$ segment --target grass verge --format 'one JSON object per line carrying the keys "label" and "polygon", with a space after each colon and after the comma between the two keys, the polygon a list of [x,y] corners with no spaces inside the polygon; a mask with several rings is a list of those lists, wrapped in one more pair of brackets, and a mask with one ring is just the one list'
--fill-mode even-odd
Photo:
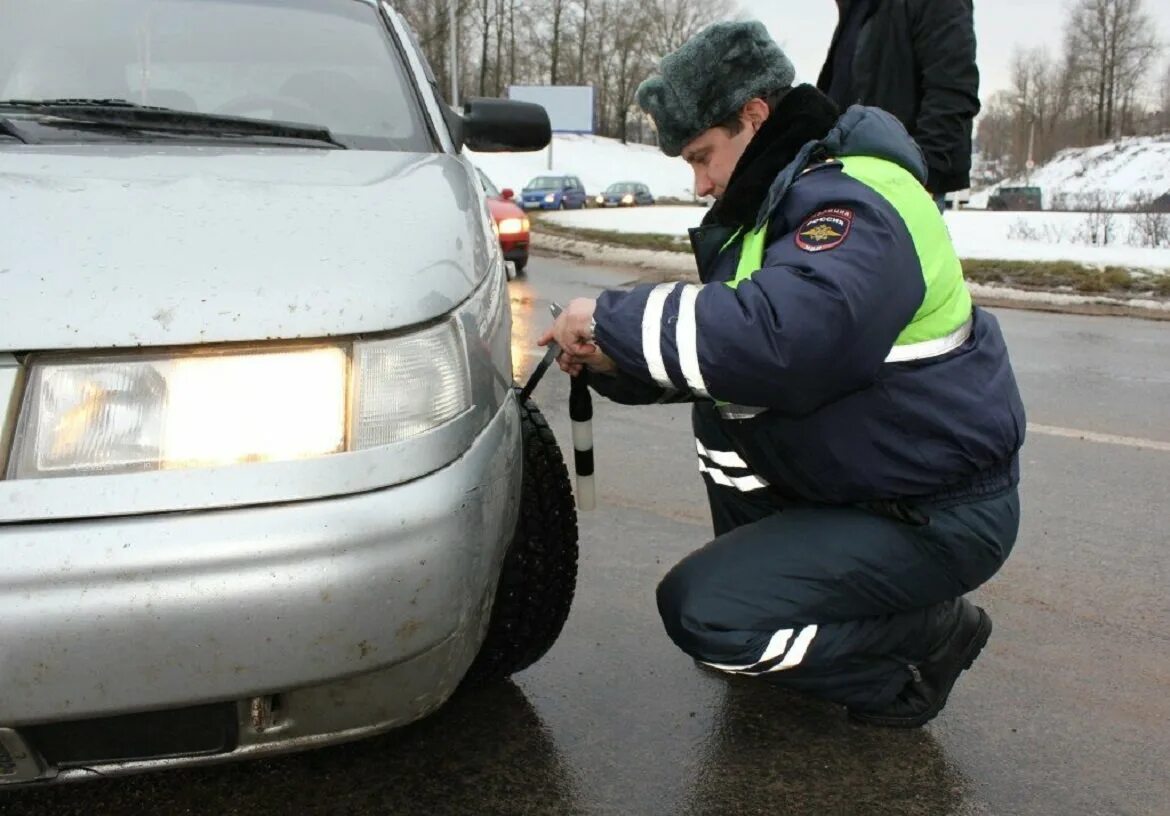
{"label": "grass verge", "polygon": [[538,218],[534,220],[534,229],[540,232],[567,238],[629,248],[662,251],[668,251],[691,254],[689,239],[659,234],[625,233],[616,231],[572,228],[559,225]]}
{"label": "grass verge", "polygon": [[1048,291],[1069,291],[1089,295],[1102,295],[1170,297],[1170,274],[1155,275],[1118,266],[1092,267],[1069,261],[1036,261],[964,260],[963,265],[966,278],[970,281],[987,284],[996,284],[1025,289]]}

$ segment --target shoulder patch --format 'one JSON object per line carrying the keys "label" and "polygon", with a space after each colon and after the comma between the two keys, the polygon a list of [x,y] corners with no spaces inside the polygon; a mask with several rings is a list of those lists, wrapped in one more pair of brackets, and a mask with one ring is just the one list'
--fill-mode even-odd
{"label": "shoulder patch", "polygon": [[854,217],[853,211],[846,208],[829,208],[818,211],[807,218],[796,231],[795,240],[797,246],[804,251],[812,253],[827,251],[840,246],[846,239],[851,229]]}

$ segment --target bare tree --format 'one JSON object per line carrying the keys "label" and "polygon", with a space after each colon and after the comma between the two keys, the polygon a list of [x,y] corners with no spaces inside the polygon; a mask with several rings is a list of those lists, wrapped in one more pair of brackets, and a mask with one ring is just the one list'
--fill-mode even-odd
{"label": "bare tree", "polygon": [[552,20],[550,54],[550,85],[557,85],[560,66],[563,28],[570,0],[548,0]]}
{"label": "bare tree", "polygon": [[1157,125],[1159,130],[1170,130],[1170,62],[1168,62],[1161,76],[1159,92],[1160,106],[1158,121]]}
{"label": "bare tree", "polygon": [[1120,135],[1121,111],[1127,99],[1132,99],[1159,51],[1153,22],[1143,9],[1143,0],[1076,0],[1066,26],[1066,51],[1076,62],[1077,72],[1083,82],[1083,90],[1090,94],[1094,102],[1096,135],[1104,140]]}
{"label": "bare tree", "polygon": [[578,50],[576,72],[576,82],[583,85],[586,81],[585,68],[585,56],[587,47],[589,30],[589,16],[590,0],[579,0],[581,7],[580,25],[578,31]]}
{"label": "bare tree", "polygon": [[480,16],[478,21],[481,29],[481,56],[479,70],[479,95],[484,97],[487,93],[486,88],[486,82],[489,64],[489,54],[488,50],[491,32],[492,17],[490,0],[478,0]]}
{"label": "bare tree", "polygon": [[615,112],[616,125],[623,143],[629,141],[629,109],[633,106],[636,88],[650,72],[646,52],[648,29],[645,17],[641,15],[635,3],[625,3],[623,18],[629,25],[623,25],[614,42],[614,53],[616,65],[615,90]]}
{"label": "bare tree", "polygon": [[729,17],[735,9],[731,0],[650,0],[642,5],[648,13],[646,18],[648,29],[647,43],[656,56],[660,56],[672,52],[712,22]]}
{"label": "bare tree", "polygon": [[734,12],[734,0],[395,0],[395,6],[409,22],[443,92],[450,87],[449,11],[455,3],[460,84],[482,95],[502,94],[510,84],[583,84],[594,86],[596,130],[607,136],[631,138],[630,116],[636,87],[648,76],[663,53],[673,50],[708,24]]}

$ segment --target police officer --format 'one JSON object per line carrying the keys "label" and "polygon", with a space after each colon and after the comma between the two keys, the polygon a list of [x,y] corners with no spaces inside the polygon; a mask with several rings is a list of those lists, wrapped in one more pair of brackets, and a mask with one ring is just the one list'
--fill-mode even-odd
{"label": "police officer", "polygon": [[637,103],[655,119],[662,151],[686,159],[695,173],[696,193],[718,199],[691,237],[701,284],[646,285],[573,301],[540,342],[558,341],[561,368],[575,375],[588,366],[595,390],[627,405],[690,400],[698,461],[710,502],[716,537],[673,568],[658,586],[658,606],[668,635],[685,653],[717,670],[746,675],[843,704],[856,721],[895,727],[918,727],[940,712],[959,674],[974,662],[992,631],[989,615],[962,597],[994,575],[1011,552],[1019,524],[1018,453],[1025,432],[1024,412],[1000,328],[992,315],[973,306],[944,223],[924,185],[927,171],[921,152],[896,118],[877,109],[855,106],[840,114],[834,103],[810,85],[793,87],[794,67],[758,21],[714,24],[661,61],[660,72],[638,88]]}

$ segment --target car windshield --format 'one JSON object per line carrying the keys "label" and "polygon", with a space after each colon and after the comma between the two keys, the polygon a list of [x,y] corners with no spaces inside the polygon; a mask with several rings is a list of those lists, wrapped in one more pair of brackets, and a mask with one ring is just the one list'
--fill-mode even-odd
{"label": "car windshield", "polygon": [[624,194],[638,192],[633,184],[625,183],[618,183],[611,186],[605,191],[610,194]]}
{"label": "car windshield", "polygon": [[538,190],[560,189],[563,185],[563,179],[560,177],[538,177],[529,182],[525,189]]}
{"label": "car windshield", "polygon": [[434,150],[401,57],[375,6],[353,0],[57,0],[0,0],[0,100],[118,100],[192,113],[224,115],[311,125],[327,129],[337,140],[352,148],[425,151]]}

